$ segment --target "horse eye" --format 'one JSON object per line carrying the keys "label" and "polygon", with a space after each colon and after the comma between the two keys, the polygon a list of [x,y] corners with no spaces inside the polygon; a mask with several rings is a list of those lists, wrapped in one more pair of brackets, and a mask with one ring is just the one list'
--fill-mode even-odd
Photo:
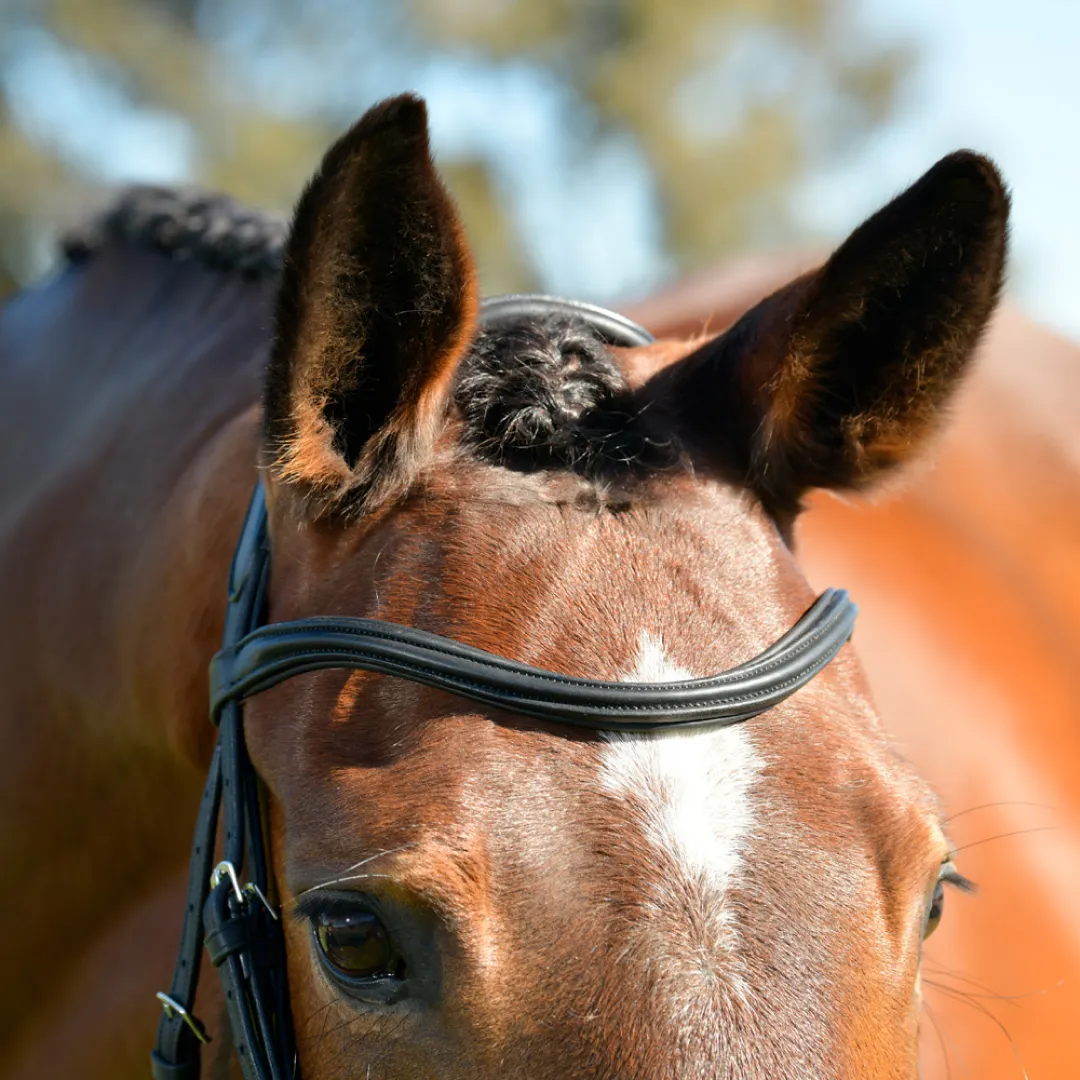
{"label": "horse eye", "polygon": [[939,879],[935,886],[925,923],[923,934],[924,940],[934,932],[940,924],[943,915],[944,899],[944,881]]}
{"label": "horse eye", "polygon": [[318,945],[327,963],[336,974],[350,981],[402,980],[405,972],[404,963],[384,925],[375,913],[358,908],[347,912],[321,912],[312,919]]}
{"label": "horse eye", "polygon": [[975,884],[958,872],[951,860],[942,864],[927,913],[923,934],[924,940],[932,934],[940,924],[943,914],[945,885],[949,885],[969,893],[975,891]]}

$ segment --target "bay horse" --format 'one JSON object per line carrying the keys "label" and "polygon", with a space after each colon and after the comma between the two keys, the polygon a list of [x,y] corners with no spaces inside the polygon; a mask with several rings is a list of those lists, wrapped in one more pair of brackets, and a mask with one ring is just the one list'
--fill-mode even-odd
{"label": "bay horse", "polygon": [[[286,231],[217,199],[138,191],[69,243],[68,268],[0,311],[0,377],[6,411],[2,542],[4,953],[0,1071],[8,1078],[142,1076],[184,906],[188,846],[215,735],[207,719],[206,668],[221,639],[230,559],[254,484],[266,493],[271,547],[267,619],[369,615],[569,676],[629,683],[681,681],[734,667],[781,639],[814,599],[791,548],[801,508],[814,490],[867,489],[918,453],[961,382],[998,299],[1005,264],[1008,198],[994,165],[968,151],[949,156],[864,224],[822,265],[775,290],[722,333],[620,349],[570,315],[478,330],[475,275],[466,239],[430,156],[423,102],[408,95],[375,106],[329,150]],[[922,943],[941,923],[947,887],[967,887],[941,802],[890,741],[850,646],[810,682],[771,710],[737,725],[629,735],[583,732],[382,674],[318,670],[284,682],[247,701],[243,735],[264,792],[275,907],[284,932],[300,1076],[668,1080],[917,1076]],[[210,1031],[209,1075],[239,1075],[220,996],[205,979],[193,1007]]]}

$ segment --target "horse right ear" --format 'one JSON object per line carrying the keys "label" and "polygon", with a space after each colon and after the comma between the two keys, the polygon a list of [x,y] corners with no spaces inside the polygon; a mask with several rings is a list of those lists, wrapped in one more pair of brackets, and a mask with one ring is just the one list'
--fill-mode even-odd
{"label": "horse right ear", "polygon": [[406,488],[423,464],[444,420],[453,373],[473,334],[477,305],[474,266],[452,203],[438,176],[430,153],[424,102],[405,94],[375,106],[329,150],[298,204],[286,248],[276,315],[276,336],[268,370],[264,428],[264,454],[273,483],[297,490],[316,513],[368,508],[388,493]]}
{"label": "horse right ear", "polygon": [[735,463],[745,481],[778,516],[791,517],[808,488],[861,488],[914,454],[962,378],[997,301],[1005,264],[1009,199],[993,163],[969,151],[945,157],[910,188],[860,226],[820,269],[803,276],[757,305],[725,333],[670,370],[665,395],[694,430],[698,442],[721,446],[723,460]]}

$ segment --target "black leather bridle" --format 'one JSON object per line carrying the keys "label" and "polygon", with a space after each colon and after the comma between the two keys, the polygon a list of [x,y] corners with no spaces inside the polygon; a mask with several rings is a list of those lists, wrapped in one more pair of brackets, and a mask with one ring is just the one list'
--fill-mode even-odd
{"label": "black leather bridle", "polygon": [[[169,992],[157,994],[164,1010],[151,1063],[154,1080],[199,1080],[201,1047],[209,1038],[193,1011],[203,945],[221,977],[234,1042],[245,1080],[293,1080],[298,1074],[290,1015],[283,935],[272,892],[258,780],[247,754],[242,727],[241,701],[296,675],[325,668],[360,669],[401,677],[514,713],[571,726],[614,731],[655,731],[693,725],[733,725],[758,715],[790,696],[829,663],[851,635],[857,609],[842,590],[826,590],[784,636],[753,660],[709,678],[661,684],[613,683],[573,678],[524,665],[429,632],[377,620],[341,617],[264,624],[270,557],[263,488],[257,484],[232,562],[222,647],[211,663],[210,716],[220,729],[197,819],[178,959]],[[608,345],[639,346],[653,341],[649,333],[621,315],[590,305],[543,296],[503,296],[484,302],[481,323],[488,328],[552,314],[583,319]],[[223,850],[214,862],[219,814],[222,818]]]}

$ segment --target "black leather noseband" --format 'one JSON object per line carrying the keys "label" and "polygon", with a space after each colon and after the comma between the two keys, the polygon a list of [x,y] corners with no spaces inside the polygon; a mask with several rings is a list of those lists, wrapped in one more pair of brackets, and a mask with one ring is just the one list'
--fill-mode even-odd
{"label": "black leather noseband", "polygon": [[[706,678],[663,684],[612,683],[575,678],[524,665],[429,632],[380,621],[355,618],[311,618],[264,626],[270,557],[263,489],[257,485],[234,556],[222,648],[211,663],[211,717],[220,729],[196,826],[178,960],[169,993],[157,995],[165,1008],[151,1065],[155,1080],[199,1080],[201,1045],[209,1039],[193,1010],[203,944],[222,980],[234,1043],[246,1080],[293,1080],[298,1075],[289,1009],[283,935],[272,895],[258,782],[248,758],[242,730],[241,701],[296,675],[325,668],[366,670],[409,679],[497,709],[565,725],[612,731],[653,731],[699,724],[730,725],[755,717],[792,695],[831,661],[852,633],[856,609],[843,591],[827,590],[784,636],[757,657],[723,673]],[[580,318],[612,346],[641,346],[653,340],[645,330],[620,315],[582,303],[538,296],[505,296],[484,302],[481,325],[491,328],[551,314]],[[223,858],[213,865],[219,814],[222,818]]]}

